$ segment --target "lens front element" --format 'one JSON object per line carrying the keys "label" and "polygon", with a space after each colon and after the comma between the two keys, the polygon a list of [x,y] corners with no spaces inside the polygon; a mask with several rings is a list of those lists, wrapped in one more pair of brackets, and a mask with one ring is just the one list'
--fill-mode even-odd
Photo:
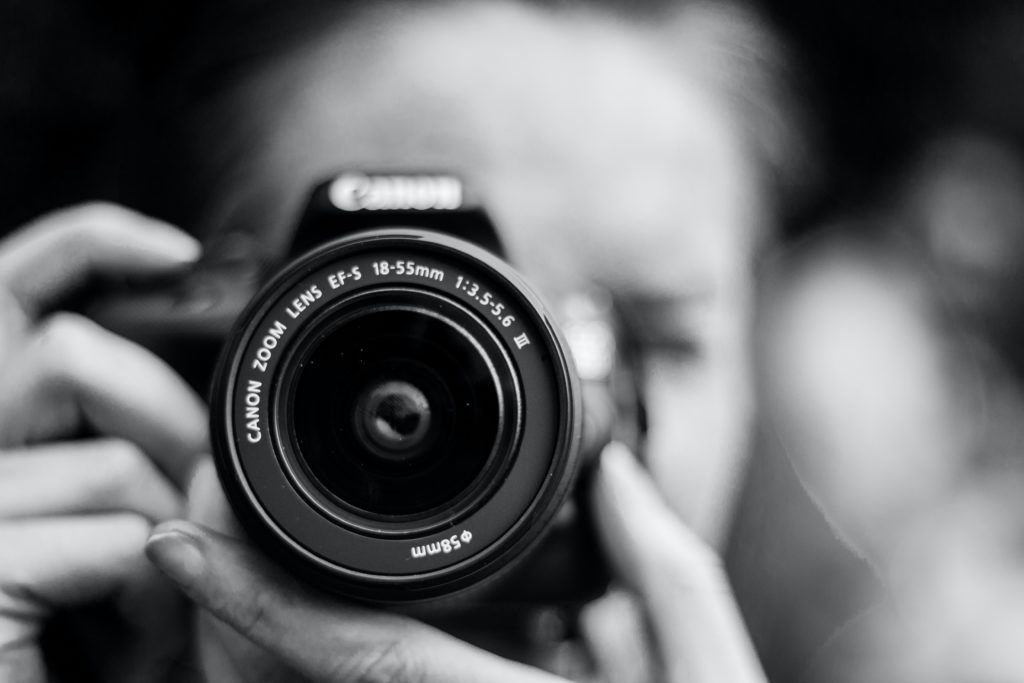
{"label": "lens front element", "polygon": [[464,514],[468,498],[488,487],[481,477],[507,465],[519,427],[519,389],[517,376],[498,339],[465,307],[425,291],[388,288],[350,299],[320,317],[324,322],[311,328],[295,345],[301,355],[285,363],[294,366],[289,394],[279,418],[292,438],[295,459],[317,489],[306,492],[326,509],[336,505],[338,518],[359,526],[361,517],[380,521],[453,520]]}

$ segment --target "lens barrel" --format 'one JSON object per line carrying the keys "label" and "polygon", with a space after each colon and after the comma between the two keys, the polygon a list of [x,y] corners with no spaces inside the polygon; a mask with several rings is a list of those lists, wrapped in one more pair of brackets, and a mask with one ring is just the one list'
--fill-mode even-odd
{"label": "lens barrel", "polygon": [[213,384],[211,431],[219,476],[235,512],[253,539],[288,569],[335,593],[370,602],[413,603],[448,596],[483,584],[510,567],[533,547],[571,490],[578,467],[581,411],[578,385],[565,346],[541,302],[505,262],[468,242],[430,231],[396,228],[360,233],[325,245],[291,263],[255,296],[226,343]]}

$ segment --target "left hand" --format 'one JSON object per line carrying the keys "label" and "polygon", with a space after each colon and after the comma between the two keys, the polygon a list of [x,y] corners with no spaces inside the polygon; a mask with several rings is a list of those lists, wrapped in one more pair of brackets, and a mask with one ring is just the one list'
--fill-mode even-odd
{"label": "left hand", "polygon": [[[177,520],[157,527],[148,545],[149,557],[184,589],[186,594],[215,617],[200,625],[202,663],[209,681],[294,680],[298,677],[327,682],[457,683],[461,681],[524,683],[562,680],[549,674],[493,655],[402,615],[351,605],[314,592],[286,575],[246,545],[224,533]],[[606,447],[595,486],[595,512],[603,540],[613,552],[613,565],[647,610],[662,657],[657,667],[671,683],[761,683],[765,680],[734,603],[721,565],[714,553],[682,525],[661,501],[651,481],[621,445]],[[194,503],[193,515],[231,533],[237,533],[210,462],[201,465],[189,497]]]}

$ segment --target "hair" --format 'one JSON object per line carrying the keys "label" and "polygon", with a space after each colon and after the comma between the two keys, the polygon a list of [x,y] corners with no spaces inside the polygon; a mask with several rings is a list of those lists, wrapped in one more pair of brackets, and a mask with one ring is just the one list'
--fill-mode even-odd
{"label": "hair", "polygon": [[[269,71],[364,11],[400,11],[422,8],[425,3],[401,0],[373,3],[364,1],[286,0],[228,1],[208,4],[198,11],[161,79],[144,118],[149,135],[135,147],[141,156],[134,175],[135,202],[143,208],[201,234],[225,195],[236,193],[254,153],[275,122],[272,113],[279,104],[264,94],[254,102],[253,91]],[[591,11],[608,14],[643,26],[667,46],[671,58],[732,111],[750,153],[760,167],[765,191],[783,214],[807,195],[809,146],[805,141],[805,121],[791,85],[791,71],[784,47],[765,21],[749,7],[740,4],[647,0],[638,4],[621,0],[519,0],[524,4],[553,11]],[[490,0],[429,0],[437,5],[477,5]]]}

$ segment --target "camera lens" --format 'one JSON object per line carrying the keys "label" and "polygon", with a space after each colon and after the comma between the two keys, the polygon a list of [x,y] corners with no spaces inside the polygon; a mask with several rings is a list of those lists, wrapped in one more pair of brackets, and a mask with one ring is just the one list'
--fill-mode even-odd
{"label": "camera lens", "polygon": [[347,597],[371,602],[410,603],[446,597],[482,584],[524,558],[537,543],[572,488],[578,466],[581,413],[578,387],[563,343],[538,298],[505,262],[466,241],[424,230],[394,228],[360,233],[328,243],[288,265],[254,297],[225,344],[211,394],[211,439],[220,479],[234,511],[254,541],[286,568],[317,585]]}
{"label": "camera lens", "polygon": [[404,381],[387,380],[374,386],[363,392],[356,406],[355,425],[364,446],[380,457],[402,461],[421,453],[423,443],[431,427],[431,405],[425,395],[415,386]]}
{"label": "camera lens", "polygon": [[[517,426],[506,422],[506,403],[514,402],[517,389],[512,372],[499,373],[494,364],[504,362],[497,345],[466,310],[429,294],[405,289],[385,289],[350,301],[325,317],[326,323],[311,330],[298,346],[303,349],[292,377],[290,400],[281,418],[293,437],[296,459],[317,488],[341,507],[371,518],[403,517],[421,519],[442,510],[450,517],[458,514],[471,486],[499,456],[504,434]],[[475,335],[463,325],[480,328]]]}

